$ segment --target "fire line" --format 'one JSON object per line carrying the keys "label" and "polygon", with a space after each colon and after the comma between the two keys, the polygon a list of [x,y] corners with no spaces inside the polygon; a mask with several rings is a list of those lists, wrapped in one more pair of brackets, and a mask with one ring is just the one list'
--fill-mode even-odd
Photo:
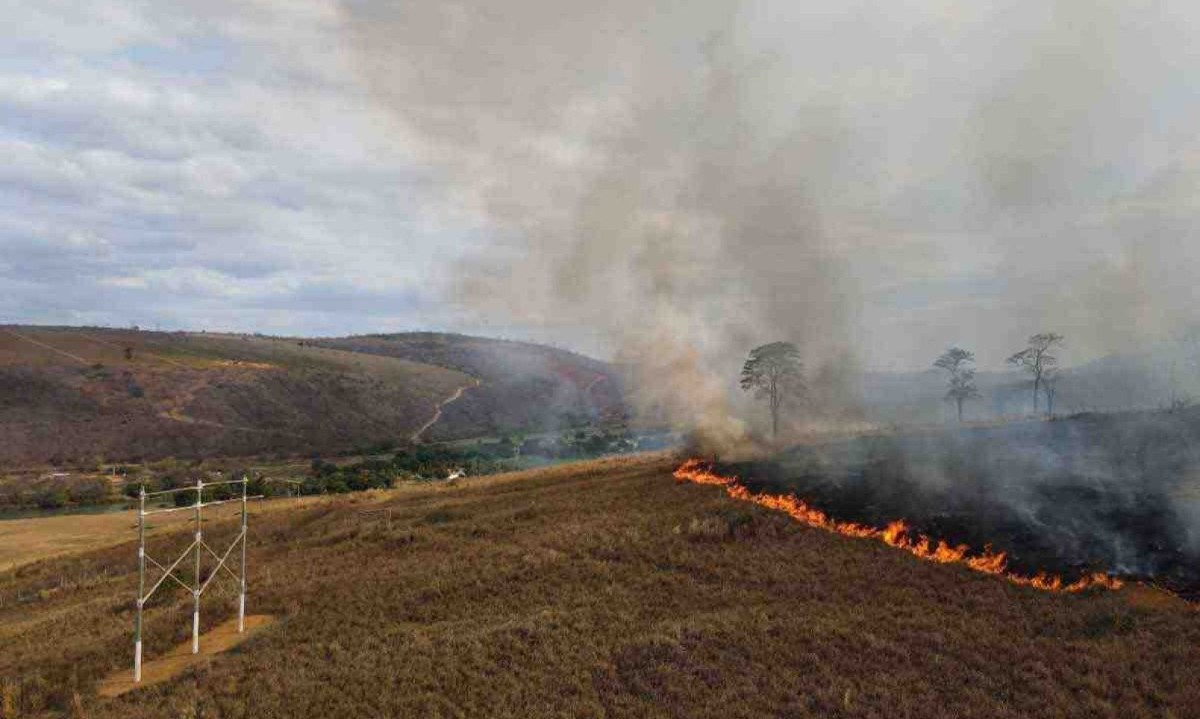
{"label": "fire line", "polygon": [[905,520],[895,520],[882,529],[858,523],[838,521],[794,496],[753,493],[735,477],[722,476],[713,472],[710,465],[699,459],[689,459],[674,471],[676,481],[723,487],[731,498],[779,511],[808,526],[851,537],[874,539],[928,561],[945,564],[960,564],[978,572],[1001,577],[1012,583],[1051,592],[1078,592],[1095,587],[1118,589],[1124,585],[1121,580],[1102,573],[1093,573],[1071,583],[1065,583],[1061,577],[1044,573],[1028,576],[1007,572],[1007,555],[1003,552],[984,551],[976,554],[966,545],[951,546],[942,540],[935,541],[924,535],[913,534]]}

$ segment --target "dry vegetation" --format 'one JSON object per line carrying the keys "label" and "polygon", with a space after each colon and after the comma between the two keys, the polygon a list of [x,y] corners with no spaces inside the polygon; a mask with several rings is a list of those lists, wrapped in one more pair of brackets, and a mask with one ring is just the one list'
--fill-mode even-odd
{"label": "dry vegetation", "polygon": [[[1192,717],[1200,715],[1200,621],[1190,605],[1132,603],[1130,592],[1050,595],[951,567],[926,563],[886,547],[800,527],[769,510],[733,503],[719,488],[674,484],[669,458],[638,458],[597,462],[463,482],[455,486],[399,489],[373,501],[352,496],[253,519],[251,612],[276,614],[281,621],[233,652],[170,682],[109,701],[95,695],[97,680],[129,663],[133,554],[132,544],[34,564],[0,575],[0,593],[41,596],[0,610],[0,692],[18,717],[50,712],[93,717],[656,716],[705,717]],[[187,599],[177,593],[150,612],[148,656],[154,657],[187,637]],[[392,522],[358,522],[355,511],[365,501],[393,508]],[[233,614],[232,594],[206,604],[205,626],[214,626]],[[88,585],[55,588],[59,576],[83,576],[105,568],[109,573]],[[233,531],[214,522],[207,532]]]}
{"label": "dry vegetation", "polygon": [[445,409],[444,417],[427,434],[432,440],[444,440],[525,430],[539,430],[622,416],[623,409],[619,379],[608,364],[572,352],[535,344],[440,333],[406,333],[319,340],[320,345],[361,353],[390,357],[455,369],[482,380],[482,384]]}
{"label": "dry vegetation", "polygon": [[454,369],[403,360],[317,347],[303,341],[252,337],[71,328],[0,328],[0,434],[0,465],[61,464],[94,464],[96,460],[127,461],[175,456],[199,457],[328,452],[403,440],[431,417],[437,403],[474,379]]}
{"label": "dry vegetation", "polygon": [[[134,511],[121,511],[90,514],[67,514],[39,517],[0,520],[0,571],[9,570],[44,559],[110,546],[128,541],[136,527],[137,519]],[[286,499],[277,499],[251,505],[253,512],[289,511],[297,507],[325,501],[321,496],[308,496]],[[147,527],[148,535],[166,532],[193,520],[185,513],[170,513],[157,516]],[[237,505],[225,505],[212,510],[216,516],[228,516],[239,511]],[[0,588],[0,604],[6,600],[4,591]],[[376,496],[376,492],[368,492],[363,497]]]}

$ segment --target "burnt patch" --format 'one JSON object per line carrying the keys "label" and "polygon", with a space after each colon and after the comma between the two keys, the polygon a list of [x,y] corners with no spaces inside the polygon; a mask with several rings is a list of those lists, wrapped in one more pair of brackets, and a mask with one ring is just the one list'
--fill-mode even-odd
{"label": "burnt patch", "polygon": [[1133,579],[1150,579],[1187,597],[1200,598],[1200,549],[1176,497],[1200,467],[1200,415],[1191,412],[1091,415],[1075,420],[1035,422],[906,436],[871,436],[819,446],[796,447],[766,461],[719,463],[714,470],[722,475],[736,475],[752,492],[791,493],[838,519],[880,527],[903,517],[917,532],[952,543],[1006,552],[1011,570],[1025,575],[1045,571],[1073,579],[1092,572],[1109,572]]}

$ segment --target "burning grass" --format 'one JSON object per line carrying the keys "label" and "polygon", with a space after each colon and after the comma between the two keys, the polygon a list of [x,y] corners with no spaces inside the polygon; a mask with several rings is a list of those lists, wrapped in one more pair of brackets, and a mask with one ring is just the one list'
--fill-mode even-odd
{"label": "burning grass", "polygon": [[[435,716],[560,717],[835,717],[939,719],[953,717],[1187,717],[1200,715],[1200,687],[1193,679],[1200,656],[1200,622],[1187,605],[1133,606],[1122,592],[1046,593],[981,576],[961,566],[922,562],[883,546],[809,528],[765,507],[732,501],[716,487],[674,484],[675,459],[645,458],[601,461],[461,482],[458,486],[397,489],[369,506],[391,508],[391,522],[357,522],[364,500],[351,496],[252,518],[250,612],[276,614],[280,621],[239,648],[164,684],[107,700],[95,693],[103,676],[129,666],[134,559],[133,544],[35,563],[0,575],[0,591],[40,598],[0,607],[0,686],[20,716],[158,717]],[[147,656],[153,659],[187,638],[189,598],[180,594],[149,610]],[[205,604],[205,631],[234,615],[233,594]],[[109,569],[89,587],[56,589],[59,575]],[[188,542],[183,533],[156,537],[155,543]],[[207,533],[235,530],[215,522]]]}
{"label": "burning grass", "polygon": [[698,459],[690,459],[678,467],[672,475],[679,481],[723,487],[730,497],[782,512],[803,524],[849,537],[874,539],[923,559],[941,564],[960,564],[978,572],[1002,577],[1012,583],[1052,592],[1077,592],[1094,588],[1120,589],[1123,581],[1102,573],[1094,573],[1069,583],[1057,576],[1041,573],[1030,577],[1008,571],[1007,553],[988,550],[973,551],[966,544],[950,545],[942,540],[935,541],[926,536],[914,533],[904,519],[894,520],[882,528],[834,520],[821,510],[812,507],[793,495],[779,495],[753,492],[739,482],[737,477],[728,477],[714,473],[711,466]]}

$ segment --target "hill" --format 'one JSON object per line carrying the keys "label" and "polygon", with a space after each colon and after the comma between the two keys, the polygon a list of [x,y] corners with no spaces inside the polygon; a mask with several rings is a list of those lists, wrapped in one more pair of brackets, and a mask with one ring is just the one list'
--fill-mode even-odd
{"label": "hill", "polygon": [[408,333],[316,340],[320,346],[390,357],[453,369],[480,379],[482,383],[445,408],[441,421],[427,432],[430,439],[440,440],[530,429],[548,429],[590,422],[607,417],[619,416],[623,411],[619,381],[609,364],[563,350],[529,343],[436,333]]}
{"label": "hill", "polygon": [[[1169,345],[1139,354],[1110,355],[1080,365],[1062,367],[1056,387],[1055,411],[1059,414],[1094,411],[1168,408],[1173,398],[1194,401],[1200,398],[1200,373],[1194,358]],[[954,420],[953,405],[944,401],[947,380],[943,371],[930,369],[918,372],[866,372],[860,378],[857,394],[869,418],[877,422],[922,423]],[[978,372],[976,381],[981,397],[966,404],[965,412],[967,419],[982,420],[1019,417],[1032,413],[1032,388],[1028,374],[1014,370],[997,372]],[[1046,408],[1043,396],[1040,408]]]}
{"label": "hill", "polygon": [[[1195,716],[1200,708],[1200,685],[1192,680],[1200,652],[1200,626],[1191,607],[1136,587],[1071,595],[1045,593],[957,567],[926,562],[884,545],[803,527],[776,512],[729,499],[721,488],[675,483],[669,459],[635,458],[568,466],[431,487],[407,487],[369,497],[348,497],[257,515],[251,519],[250,612],[273,614],[279,620],[236,650],[162,685],[107,701],[94,693],[101,676],[128,668],[135,578],[132,543],[32,564],[0,577],[0,686],[19,713],[103,717],[215,716],[264,718],[305,716],[686,717],[1126,717]],[[191,598],[176,591],[148,608],[148,659],[188,637]],[[232,616],[236,595],[226,591],[204,601],[205,630]],[[187,545],[187,531],[155,536],[152,552]],[[232,519],[206,528],[218,547],[236,531]],[[391,509],[391,523],[367,520],[357,512],[364,507]]]}
{"label": "hill", "polygon": [[[542,429],[564,421],[559,411],[568,407],[583,419],[595,415],[587,387],[605,376],[603,363],[547,348],[468,337],[423,334],[408,343],[395,336],[377,351],[378,339],[321,340],[199,333],[166,333],[93,328],[0,326],[0,464],[8,465],[97,463],[168,457],[326,453],[383,445],[398,445],[415,438],[450,439],[532,427]],[[393,346],[417,347],[441,346],[441,351],[392,351]],[[607,402],[619,402],[612,394],[596,393]],[[462,395],[465,409],[450,401]]]}

